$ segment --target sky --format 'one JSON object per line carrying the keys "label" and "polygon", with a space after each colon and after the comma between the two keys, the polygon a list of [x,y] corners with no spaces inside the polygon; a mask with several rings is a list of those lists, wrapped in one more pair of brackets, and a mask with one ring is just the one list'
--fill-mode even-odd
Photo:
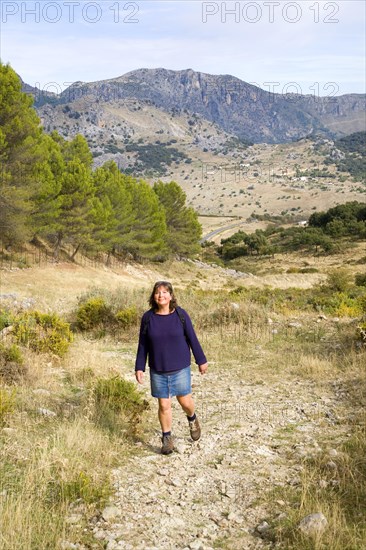
{"label": "sky", "polygon": [[0,58],[3,63],[9,63],[25,82],[40,89],[58,93],[76,81],[90,82],[114,78],[140,68],[164,68],[174,70],[190,69],[211,74],[229,74],[277,94],[291,92],[329,96],[350,93],[365,93],[366,3],[362,0],[276,0],[236,1],[165,0],[109,1],[66,0],[20,1],[0,0]]}

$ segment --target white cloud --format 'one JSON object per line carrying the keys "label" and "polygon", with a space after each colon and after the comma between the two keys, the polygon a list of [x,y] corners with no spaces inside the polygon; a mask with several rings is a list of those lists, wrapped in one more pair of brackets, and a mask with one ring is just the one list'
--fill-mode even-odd
{"label": "white cloud", "polygon": [[[9,61],[28,83],[55,81],[61,84],[77,80],[90,81],[112,78],[141,67],[164,67],[170,69],[189,68],[215,74],[232,74],[246,81],[262,83],[279,81],[282,86],[289,82],[297,82],[306,90],[315,82],[339,82],[339,93],[364,92],[365,14],[365,3],[351,0],[298,2],[283,1],[275,8],[273,23],[269,21],[270,2],[241,2],[238,23],[228,14],[225,24],[222,5],[231,10],[235,2],[210,2],[219,12],[202,23],[202,2],[145,2],[135,2],[139,10],[115,10],[116,2],[104,1],[101,20],[94,24],[89,23],[76,12],[73,23],[64,18],[55,25],[43,20],[37,24],[31,19],[24,23],[14,17],[2,26],[1,50],[3,62]],[[255,10],[243,11],[245,4],[261,6],[260,17],[257,23],[250,23],[243,18],[255,18]],[[139,23],[126,23],[125,16],[138,19]],[[295,23],[288,22],[298,16],[299,20]],[[96,12],[91,10],[88,17],[92,18]],[[328,22],[337,19],[337,23]]]}

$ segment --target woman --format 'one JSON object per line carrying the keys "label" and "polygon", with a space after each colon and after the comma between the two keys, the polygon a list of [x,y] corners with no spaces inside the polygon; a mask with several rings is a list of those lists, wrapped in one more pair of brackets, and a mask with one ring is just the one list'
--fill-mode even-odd
{"label": "woman", "polygon": [[144,374],[147,357],[150,369],[151,396],[158,398],[158,415],[162,431],[162,454],[171,454],[174,449],[174,441],[171,433],[172,421],[171,397],[175,396],[187,416],[191,436],[194,441],[200,439],[201,431],[195,411],[194,401],[192,397],[190,360],[192,351],[201,374],[206,374],[208,367],[207,360],[195,333],[191,320],[186,311],[178,307],[171,283],[166,281],[155,282],[149,301],[151,309],[142,315],[135,369],[136,380],[139,384],[143,383]]}

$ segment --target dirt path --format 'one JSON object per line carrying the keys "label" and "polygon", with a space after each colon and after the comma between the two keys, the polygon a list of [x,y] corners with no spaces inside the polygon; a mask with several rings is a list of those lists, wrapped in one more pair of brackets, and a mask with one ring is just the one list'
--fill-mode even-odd
{"label": "dirt path", "polygon": [[[246,220],[242,220],[239,222],[231,223],[209,231],[203,237],[200,242],[203,243],[207,241],[213,241],[219,244],[223,235],[220,234],[224,233],[226,238],[237,232],[233,230],[241,230],[248,233],[252,233],[259,229],[265,230],[268,225],[268,222],[261,222],[257,221],[254,223]],[[221,238],[217,238],[219,234]]]}
{"label": "dirt path", "polygon": [[231,365],[224,375],[219,365],[212,365],[209,376],[203,377],[193,372],[194,393],[199,417],[203,428],[203,435],[199,442],[190,441],[187,421],[175,402],[173,413],[173,426],[177,449],[171,456],[160,455],[160,443],[155,400],[151,398],[152,411],[146,428],[147,438],[137,444],[137,455],[123,467],[113,471],[115,495],[109,506],[103,511],[103,516],[93,527],[95,538],[105,543],[107,549],[139,549],[150,550],[231,548],[240,550],[276,547],[269,539],[265,520],[269,523],[283,512],[285,504],[275,496],[276,487],[288,484],[295,485],[300,483],[301,460],[306,456],[320,451],[316,436],[327,427],[332,429],[333,408],[336,396],[325,394],[309,381],[279,379],[273,383],[249,382],[251,365],[247,365],[245,379],[242,365]]}
{"label": "dirt path", "polygon": [[244,223],[246,222],[238,222],[234,224],[230,224],[211,231],[202,238],[200,242],[202,243],[208,241],[212,239],[212,237],[217,236],[217,235],[232,229],[239,227]]}

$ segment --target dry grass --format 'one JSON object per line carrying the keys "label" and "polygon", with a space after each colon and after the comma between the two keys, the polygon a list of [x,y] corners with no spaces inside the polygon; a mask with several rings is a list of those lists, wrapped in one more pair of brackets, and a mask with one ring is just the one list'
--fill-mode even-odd
{"label": "dry grass", "polygon": [[[67,358],[61,360],[55,357],[26,352],[26,360],[29,364],[29,376],[14,388],[10,387],[2,390],[2,398],[6,394],[12,396],[11,407],[3,411],[4,427],[1,434],[1,477],[2,481],[1,508],[2,527],[0,538],[0,545],[4,550],[25,549],[59,549],[63,540],[85,541],[89,534],[82,532],[89,517],[107,501],[113,490],[110,474],[112,468],[121,465],[131,453],[131,444],[119,429],[107,431],[94,422],[95,404],[92,391],[94,380],[99,376],[106,377],[116,373],[117,367],[113,360],[109,366],[108,359],[103,350],[110,345],[105,341],[89,342],[80,337],[75,341]],[[72,514],[77,502],[80,519],[75,526],[67,520]]]}
{"label": "dry grass", "polygon": [[82,499],[84,513],[105,502],[111,491],[109,476],[109,469],[123,458],[123,444],[112,442],[108,436],[79,417],[74,422],[51,422],[41,430],[33,423],[28,423],[29,431],[19,431],[21,427],[14,422],[8,437],[4,441],[2,469],[3,479],[1,547],[5,550],[12,550],[16,548],[43,549],[60,548],[60,542],[68,533],[67,515],[70,514],[70,506],[76,499]]}
{"label": "dry grass", "polygon": [[[260,213],[266,212],[277,215],[286,210],[296,209],[295,213],[306,218],[315,210],[326,210],[346,200],[364,201],[364,193],[360,183],[354,183],[350,177],[344,182],[340,181],[339,173],[332,181],[327,178],[315,178],[306,182],[292,180],[296,173],[296,164],[302,172],[323,165],[324,157],[314,154],[311,142],[302,141],[279,145],[256,144],[242,154],[234,151],[231,155],[218,155],[209,152],[205,153],[191,148],[189,153],[194,161],[187,166],[182,165],[172,166],[168,175],[161,177],[162,181],[176,181],[185,190],[189,202],[201,215],[230,216],[241,217],[245,219],[251,216],[253,212]],[[240,163],[251,164],[249,168],[241,169]],[[335,172],[335,166],[327,166],[330,172]]]}
{"label": "dry grass", "polygon": [[[338,405],[345,418],[352,414],[352,422],[338,433],[340,453],[337,459],[338,491],[335,499],[334,490],[318,492],[319,481],[324,475],[325,454],[306,464],[300,491],[287,497],[298,506],[289,506],[287,520],[276,527],[275,536],[283,548],[340,550],[361,548],[361,519],[357,519],[364,493],[363,477],[364,429],[356,420],[365,403],[363,353],[352,350],[353,326],[345,319],[335,330],[331,320],[316,324],[317,315],[290,310],[274,314],[270,307],[248,298],[246,292],[229,292],[239,284],[228,275],[218,279],[214,270],[203,273],[193,264],[172,262],[161,267],[160,272],[141,266],[131,274],[104,269],[53,267],[5,273],[2,292],[14,292],[35,298],[39,309],[57,310],[71,319],[75,312],[79,297],[91,292],[127,306],[135,305],[140,313],[145,309],[152,284],[157,278],[171,278],[175,284],[179,302],[191,314],[200,340],[209,357],[213,373],[228,376],[232,382],[273,385],[291,392],[291,384],[300,382],[331,396],[333,379],[344,391]],[[123,434],[104,430],[93,422],[94,406],[91,390],[97,379],[123,374],[127,380],[134,380],[133,367],[138,331],[138,323],[126,331],[98,338],[88,332],[77,335],[66,357],[62,358],[25,351],[28,377],[17,385],[12,404],[5,416],[5,429],[2,433],[2,533],[0,541],[4,550],[24,549],[58,549],[63,539],[84,543],[88,535],[82,531],[87,517],[104,502],[111,490],[109,474],[114,464],[121,465],[132,449]],[[309,511],[323,511],[330,524],[324,539],[309,542],[297,533],[296,524]],[[78,498],[82,502],[80,528],[73,529],[67,520]],[[333,435],[333,428],[323,424],[324,449]],[[287,326],[294,316],[302,322],[299,329]],[[39,414],[41,408],[56,412],[56,417]],[[291,445],[291,434],[286,434],[286,444]]]}
{"label": "dry grass", "polygon": [[74,264],[62,263],[47,267],[34,267],[25,270],[9,271],[1,272],[1,293],[6,294],[16,293],[18,297],[18,302],[25,298],[33,298],[36,302],[36,308],[45,311],[56,311],[61,315],[69,312],[75,305],[79,296],[86,292],[96,288],[102,288],[108,290],[112,290],[118,286],[122,286],[130,288],[142,288],[151,281],[151,284],[161,276],[159,272],[144,268],[136,269],[128,266],[113,270],[101,266],[97,268],[84,267]]}
{"label": "dry grass", "polygon": [[[314,454],[310,453],[302,462],[301,484],[297,487],[283,487],[272,494],[271,499],[282,498],[287,504],[285,517],[273,521],[273,535],[280,548],[289,548],[299,550],[361,550],[366,545],[366,526],[364,514],[366,503],[366,436],[365,409],[366,355],[364,351],[351,351],[345,356],[333,355],[326,360],[302,355],[299,362],[305,367],[305,377],[309,376],[313,383],[322,393],[335,383],[339,395],[335,412],[343,420],[322,423],[322,430],[315,435],[321,451]],[[320,512],[324,514],[328,522],[325,532],[309,537],[301,533],[298,528],[300,520],[307,515]],[[301,376],[300,363],[295,373]],[[295,437],[287,432],[286,438]]]}
{"label": "dry grass", "polygon": [[[286,486],[270,494],[267,503],[270,511],[277,497],[286,502],[284,518],[276,519],[269,514],[269,521],[272,527],[268,536],[280,548],[299,550],[360,550],[366,545],[366,527],[364,513],[366,502],[366,457],[365,409],[366,355],[365,350],[354,348],[354,325],[346,322],[335,331],[330,323],[323,324],[310,343],[307,338],[309,328],[305,325],[298,329],[288,330],[285,316],[275,325],[278,331],[270,336],[265,324],[259,322],[260,331],[239,335],[237,325],[230,324],[225,331],[217,330],[215,334],[204,333],[205,344],[215,359],[214,369],[225,370],[232,381],[234,372],[242,380],[255,384],[265,381],[266,386],[273,385],[277,388],[281,380],[286,380],[290,397],[292,384],[298,388],[310,384],[313,396],[321,396],[316,412],[313,437],[317,442],[322,452],[307,456],[302,463],[301,484],[297,487]],[[324,533],[311,537],[303,535],[298,528],[299,521],[307,515],[321,511],[327,517],[328,525]],[[300,434],[294,423],[292,432],[289,425],[277,435],[290,451],[292,445],[301,443]],[[340,420],[334,424],[334,420],[324,414],[329,407]],[[289,460],[298,465],[299,458],[294,458],[293,452],[289,452]],[[323,396],[326,403],[333,403],[324,409]],[[313,408],[305,406],[309,415]],[[300,399],[299,407],[304,406]],[[335,390],[338,396],[334,399]]]}
{"label": "dry grass", "polygon": [[327,380],[334,372],[334,365],[331,360],[327,359],[319,358],[318,356],[306,355],[301,354],[296,360],[296,364],[291,370],[292,374],[296,375],[313,380],[318,381]]}
{"label": "dry grass", "polygon": [[[352,435],[337,449],[337,455],[329,454],[329,448],[318,456],[305,462],[301,478],[301,486],[296,493],[294,489],[280,490],[280,496],[289,503],[286,519],[279,520],[275,528],[276,538],[282,548],[288,548],[300,550],[352,550],[360,550],[365,547],[366,539],[366,527],[364,513],[366,502],[366,468],[365,425],[361,426],[355,424],[352,429]],[[299,532],[298,525],[301,519],[307,515],[320,512],[324,514],[328,523],[325,531],[312,537],[308,537]]]}

